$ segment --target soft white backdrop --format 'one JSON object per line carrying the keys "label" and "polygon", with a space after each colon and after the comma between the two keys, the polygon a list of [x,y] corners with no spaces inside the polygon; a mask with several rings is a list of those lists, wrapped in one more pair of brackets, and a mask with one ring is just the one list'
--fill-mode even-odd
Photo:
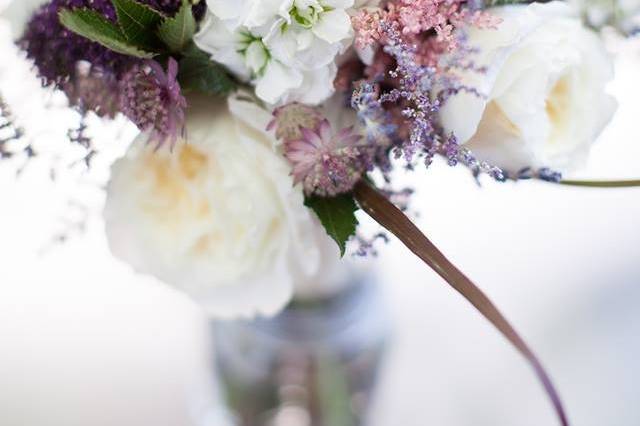
{"label": "soft white backdrop", "polygon": [[[95,166],[91,174],[84,174],[81,166],[67,167],[80,152],[72,150],[59,158],[53,155],[62,145],[66,130],[78,117],[62,108],[60,98],[41,93],[26,64],[17,61],[6,26],[0,23],[0,91],[9,100],[43,155],[15,179],[15,165],[0,165],[0,422],[1,426],[187,426],[194,425],[221,426],[217,409],[218,396],[210,361],[211,344],[205,316],[186,297],[149,278],[137,276],[109,254],[98,213],[103,200],[99,185],[104,181],[110,159],[120,154],[125,142],[136,132],[124,123],[106,127],[94,122],[93,137],[110,151]],[[431,170],[405,178],[420,189],[414,208],[422,213],[418,223],[452,259],[484,288],[535,348],[559,387],[574,423],[583,426],[635,426],[640,424],[640,267],[640,189],[616,190],[575,189],[530,182],[500,185],[487,182],[479,189],[465,171],[437,165]],[[550,406],[527,365],[480,316],[395,241],[382,248],[378,264],[397,330],[385,364],[372,417],[373,426],[536,426],[556,424]],[[619,113],[594,150],[591,163],[581,174],[591,177],[640,177],[640,142],[638,136],[640,105],[640,51],[634,43],[616,44],[618,77],[610,89],[621,102]],[[91,212],[86,232],[78,236],[66,222],[84,216],[74,201],[81,199]],[[51,244],[53,236],[71,230],[71,239],[66,244]],[[59,175],[55,183],[48,179],[50,164],[54,164]]]}

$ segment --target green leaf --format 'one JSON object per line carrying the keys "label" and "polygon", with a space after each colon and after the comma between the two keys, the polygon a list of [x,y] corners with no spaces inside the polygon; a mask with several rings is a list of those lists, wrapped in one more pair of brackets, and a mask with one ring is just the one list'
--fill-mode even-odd
{"label": "green leaf", "polygon": [[192,12],[192,6],[187,0],[183,0],[182,6],[174,17],[168,18],[158,27],[158,34],[160,38],[172,52],[180,52],[188,45],[196,31],[197,24]]}
{"label": "green leaf", "polygon": [[140,3],[134,0],[111,0],[116,10],[119,25],[123,34],[129,42],[137,46],[153,49],[158,43],[156,35],[156,31],[158,27],[165,19],[164,15],[148,6]]}
{"label": "green leaf", "polygon": [[358,209],[357,205],[352,194],[344,194],[331,198],[327,198],[314,196],[306,197],[305,201],[305,205],[313,210],[317,215],[328,234],[335,240],[339,247],[343,257],[346,249],[346,243],[351,236],[355,235],[358,222],[355,213]]}
{"label": "green leaf", "polygon": [[88,39],[98,43],[118,53],[143,58],[152,58],[154,54],[140,49],[129,42],[119,28],[96,11],[84,8],[75,10],[63,9],[59,12],[59,19],[62,25],[71,31]]}
{"label": "green leaf", "polygon": [[182,88],[187,91],[193,91],[209,95],[225,95],[236,89],[236,85],[234,81],[227,72],[224,67],[212,61],[208,54],[198,49],[195,45],[191,45],[183,54],[183,57],[180,62],[180,68],[179,81]]}

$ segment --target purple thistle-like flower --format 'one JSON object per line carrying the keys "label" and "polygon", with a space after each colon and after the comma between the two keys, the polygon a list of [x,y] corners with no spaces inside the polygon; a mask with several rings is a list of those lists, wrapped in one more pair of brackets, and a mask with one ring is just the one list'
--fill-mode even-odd
{"label": "purple thistle-like flower", "polygon": [[178,64],[174,59],[170,57],[166,73],[158,62],[151,60],[147,61],[142,65],[136,65],[123,76],[121,83],[120,111],[126,116],[141,130],[150,132],[150,142],[155,142],[159,147],[168,141],[174,145],[179,135],[184,133],[185,110],[187,106],[186,99],[182,96],[180,86],[177,80]]}
{"label": "purple thistle-like flower", "polygon": [[285,156],[293,166],[294,183],[302,183],[306,193],[322,196],[332,196],[351,191],[367,168],[366,152],[358,143],[363,137],[354,133],[352,128],[345,128],[334,134],[329,122],[325,119],[321,122],[316,130],[305,128],[301,130],[302,135],[301,139],[286,141],[284,146]]}

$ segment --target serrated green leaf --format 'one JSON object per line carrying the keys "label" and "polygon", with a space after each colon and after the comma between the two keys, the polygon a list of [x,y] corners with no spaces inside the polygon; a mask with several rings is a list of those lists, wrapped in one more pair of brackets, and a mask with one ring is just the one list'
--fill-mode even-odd
{"label": "serrated green leaf", "polygon": [[346,243],[351,236],[355,235],[358,222],[355,213],[358,209],[357,205],[352,194],[344,194],[329,198],[313,196],[306,197],[305,201],[305,205],[313,210],[317,215],[329,236],[333,238],[339,246],[342,256],[344,256],[346,248]]}
{"label": "serrated green leaf", "polygon": [[131,44],[147,48],[152,48],[158,44],[156,33],[158,26],[162,23],[165,18],[161,13],[146,5],[133,0],[111,0],[116,10],[119,25],[123,34]]}
{"label": "serrated green leaf", "polygon": [[192,11],[192,6],[187,0],[183,0],[182,6],[174,17],[165,19],[160,25],[158,29],[158,34],[160,38],[172,52],[181,52],[188,45],[196,31],[197,24]]}
{"label": "serrated green leaf", "polygon": [[198,49],[195,45],[191,45],[183,54],[183,57],[180,62],[180,68],[179,81],[182,88],[187,91],[192,91],[210,95],[225,95],[236,89],[236,82],[230,77],[225,68],[211,60],[208,54]]}
{"label": "serrated green leaf", "polygon": [[71,31],[88,39],[98,43],[118,53],[143,58],[152,58],[154,54],[143,50],[131,44],[117,26],[97,12],[89,9],[84,8],[71,10],[67,9],[62,9],[59,13],[59,19],[62,25]]}

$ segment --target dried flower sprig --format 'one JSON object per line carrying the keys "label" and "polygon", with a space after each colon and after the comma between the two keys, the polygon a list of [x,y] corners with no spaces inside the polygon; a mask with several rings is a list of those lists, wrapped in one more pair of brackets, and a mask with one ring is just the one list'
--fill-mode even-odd
{"label": "dried flower sprig", "polygon": [[[5,159],[10,159],[21,155],[29,159],[37,155],[31,144],[23,142],[24,132],[22,128],[15,122],[14,117],[8,105],[0,93],[0,160]],[[18,174],[22,169],[22,167],[18,169]]]}

